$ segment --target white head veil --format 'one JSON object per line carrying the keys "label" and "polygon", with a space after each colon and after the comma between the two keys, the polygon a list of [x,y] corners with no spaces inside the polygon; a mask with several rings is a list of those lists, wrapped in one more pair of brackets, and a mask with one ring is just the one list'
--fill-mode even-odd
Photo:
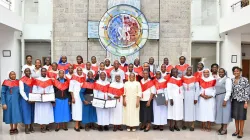
{"label": "white head veil", "polygon": [[[204,80],[206,82],[214,80],[214,78],[210,70],[211,69],[206,68],[202,70],[202,80]],[[208,71],[209,73],[209,77],[205,78],[207,77],[204,77],[204,71]]]}

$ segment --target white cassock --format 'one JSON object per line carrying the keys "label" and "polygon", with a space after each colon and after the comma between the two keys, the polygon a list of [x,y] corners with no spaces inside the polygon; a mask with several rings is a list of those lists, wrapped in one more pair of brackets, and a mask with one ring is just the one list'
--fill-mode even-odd
{"label": "white cassock", "polygon": [[[122,94],[118,100],[117,98],[117,104],[115,108],[110,108],[110,124],[116,125],[120,125],[123,124],[123,96]],[[110,87],[113,88],[117,89],[121,89],[125,86],[124,85],[122,82],[118,83],[116,82],[114,82],[110,84]],[[114,98],[114,95],[110,93],[109,94],[110,97]]]}
{"label": "white cassock", "polygon": [[[165,105],[157,106],[157,104],[156,100],[153,100],[153,108],[154,116],[154,120],[153,124],[156,125],[163,125],[167,124],[168,114],[168,107]],[[166,101],[168,100],[167,89],[168,88],[160,88],[162,89],[158,89],[156,90],[156,94],[155,94],[157,97],[157,94],[164,93],[165,95]],[[158,79],[156,80],[160,83],[164,83],[167,81],[164,79]],[[157,86],[155,87],[157,88]]]}
{"label": "white cassock", "polygon": [[184,76],[183,78],[184,96],[184,121],[188,122],[192,122],[196,120],[196,109],[198,105],[198,103],[196,104],[194,104],[194,100],[197,100],[198,102],[199,90],[199,84],[194,76]]}
{"label": "white cassock", "polygon": [[[97,116],[97,124],[102,126],[107,125],[111,124],[110,123],[110,109],[102,108],[96,108]],[[108,93],[104,93],[104,92],[97,90],[93,90],[94,96],[96,98],[103,99],[107,100],[108,98]],[[111,84],[107,81],[97,80],[96,83],[100,85],[105,86]]]}
{"label": "white cassock", "polygon": [[213,122],[215,121],[216,106],[215,105],[215,97],[216,91],[214,86],[216,85],[211,84],[215,79],[210,80],[212,81],[206,81],[207,84],[204,84],[207,87],[203,86],[203,83],[204,81],[201,80],[200,83],[200,95],[203,94],[208,95],[206,96],[211,96],[213,97],[209,99],[205,99],[201,97],[199,97],[198,105],[197,120],[203,122],[208,122],[206,121]]}
{"label": "white cassock", "polygon": [[[82,119],[82,102],[80,96],[81,84],[83,83],[81,83],[73,78],[70,80],[69,91],[70,92],[72,92],[75,100],[75,102],[76,103],[72,104],[72,119],[75,121],[81,121]],[[83,77],[82,75],[81,77]]]}
{"label": "white cassock", "polygon": [[[51,102],[35,102],[35,106],[34,123],[41,124],[49,124],[54,122],[54,118],[53,107]],[[45,88],[44,88],[34,85],[33,88],[32,92],[35,93],[39,94],[48,93],[54,93],[53,85],[48,86]],[[45,81],[49,80],[49,78],[45,77],[40,77],[36,80]]]}
{"label": "white cassock", "polygon": [[[168,119],[175,120],[182,120],[183,118],[183,105],[184,93],[183,89],[182,82],[181,78],[177,77],[178,78],[172,77],[171,77],[167,85],[167,90],[169,102],[168,103]],[[170,104],[170,99],[173,99],[174,104],[172,107]]]}

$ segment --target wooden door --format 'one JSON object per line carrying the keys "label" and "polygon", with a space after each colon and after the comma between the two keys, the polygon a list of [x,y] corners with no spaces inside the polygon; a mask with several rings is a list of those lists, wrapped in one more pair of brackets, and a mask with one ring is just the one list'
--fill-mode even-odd
{"label": "wooden door", "polygon": [[242,60],[242,76],[248,78],[249,81],[249,70],[250,64],[250,60]]}

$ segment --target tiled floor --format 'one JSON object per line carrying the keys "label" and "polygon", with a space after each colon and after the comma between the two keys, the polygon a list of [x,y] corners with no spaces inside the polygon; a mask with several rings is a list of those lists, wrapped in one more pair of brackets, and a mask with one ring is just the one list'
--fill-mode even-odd
{"label": "tiled floor", "polygon": [[[112,132],[114,131],[104,132],[93,131],[86,132],[82,130],[81,132],[75,132],[72,127],[66,132],[62,130],[58,132],[52,131],[53,132],[48,132],[44,134],[40,133],[39,129],[37,127],[35,133],[27,135],[22,131],[24,131],[22,127],[19,127],[20,134],[16,135],[10,136],[8,130],[9,132],[9,125],[4,124],[1,120],[0,123],[0,140],[118,140],[116,139],[123,140],[184,140],[182,139],[189,140],[236,140],[237,138],[236,137],[232,137],[231,134],[235,131],[233,122],[229,124],[228,130],[228,134],[223,136],[217,135],[216,130],[217,130],[219,126],[214,124],[212,132],[204,132],[199,129],[198,126],[194,132],[191,132],[188,130],[177,132],[170,132],[166,127],[165,130],[161,132],[152,130],[147,133],[141,131],[133,132],[125,132],[127,131],[119,132]],[[248,116],[249,120],[246,122],[244,132],[244,136],[241,140],[250,140],[250,114],[248,111]],[[2,121],[2,111],[0,111],[0,117]]]}

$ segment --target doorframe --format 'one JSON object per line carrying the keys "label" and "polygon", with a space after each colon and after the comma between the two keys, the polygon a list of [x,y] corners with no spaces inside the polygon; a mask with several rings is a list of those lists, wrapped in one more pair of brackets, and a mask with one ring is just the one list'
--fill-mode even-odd
{"label": "doorframe", "polygon": [[242,65],[242,69],[243,67],[242,61],[244,60],[248,60],[249,62],[249,75],[248,79],[250,79],[250,59],[243,59],[242,57],[241,63]]}

